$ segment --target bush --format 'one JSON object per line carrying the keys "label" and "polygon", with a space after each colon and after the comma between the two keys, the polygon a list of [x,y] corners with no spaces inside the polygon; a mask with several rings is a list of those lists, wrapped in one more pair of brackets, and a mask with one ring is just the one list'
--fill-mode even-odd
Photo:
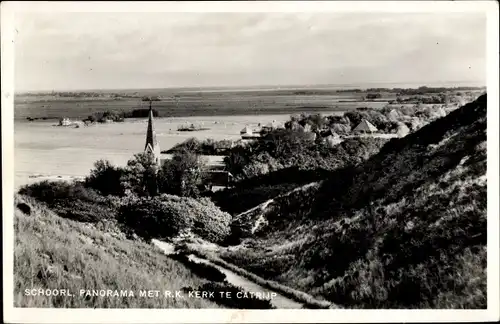
{"label": "bush", "polygon": [[162,201],[157,197],[152,198],[141,198],[132,201],[120,207],[119,212],[118,221],[124,225],[130,230],[134,232],[138,235],[148,240],[153,238],[162,239],[173,237],[177,235],[183,230],[187,229],[190,225],[190,218],[183,214],[181,209],[177,206],[173,206],[167,202]]}
{"label": "bush", "polygon": [[45,180],[36,183],[23,186],[19,191],[19,194],[26,195],[34,198],[49,205],[53,205],[59,202],[69,200],[78,200],[90,202],[102,202],[103,198],[98,193],[91,189],[85,187],[79,182],[51,181]]}
{"label": "bush", "polygon": [[125,172],[125,170],[121,168],[113,166],[109,161],[105,160],[99,160],[95,162],[94,167],[91,171],[90,175],[85,178],[85,185],[98,191],[104,195],[108,195],[123,196],[125,193],[125,187],[122,182],[122,178]]}
{"label": "bush", "polygon": [[174,237],[182,231],[187,231],[189,230],[203,238],[213,242],[221,242],[226,238],[230,231],[229,227],[231,219],[230,215],[221,211],[207,198],[196,200],[191,198],[168,195],[163,195],[152,198],[145,198],[133,199],[129,202],[120,208],[118,221],[126,226],[130,230],[147,239],[155,238],[162,239]]}
{"label": "bush", "polygon": [[192,232],[209,241],[218,243],[223,241],[229,235],[230,229],[231,216],[227,213],[223,212],[208,198],[203,198],[196,200],[191,198],[163,195],[162,198],[176,204],[182,210],[186,217],[191,218],[192,229],[191,227]]}
{"label": "bush", "polygon": [[19,190],[19,194],[32,197],[45,204],[60,216],[82,222],[97,222],[102,219],[108,219],[115,218],[116,214],[116,205],[113,199],[104,197],[91,188],[87,188],[81,182],[47,181],[26,185]]}

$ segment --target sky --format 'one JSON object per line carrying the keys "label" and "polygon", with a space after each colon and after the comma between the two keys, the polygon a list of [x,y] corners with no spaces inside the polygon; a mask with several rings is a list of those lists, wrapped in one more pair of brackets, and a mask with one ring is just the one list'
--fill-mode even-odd
{"label": "sky", "polygon": [[133,13],[46,12],[33,14],[25,13],[15,16],[15,91],[197,87],[323,84],[409,83],[432,84],[444,82],[461,81],[486,84],[486,15],[479,13],[386,13],[197,13]]}

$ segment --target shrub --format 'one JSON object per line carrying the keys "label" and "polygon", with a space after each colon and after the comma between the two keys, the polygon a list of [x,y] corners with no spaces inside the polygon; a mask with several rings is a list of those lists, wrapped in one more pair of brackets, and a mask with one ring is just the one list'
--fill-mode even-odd
{"label": "shrub", "polygon": [[104,218],[114,218],[116,215],[116,208],[115,203],[111,198],[107,198],[100,195],[94,189],[85,187],[81,182],[47,181],[26,185],[19,190],[20,194],[29,196],[47,204],[48,207],[54,210],[59,216],[83,222],[97,222]]}
{"label": "shrub", "polygon": [[153,198],[145,198],[133,199],[120,208],[119,216],[118,220],[132,231],[141,236],[147,239],[156,238],[160,239],[173,237],[177,235],[182,231],[186,231],[190,230],[203,238],[213,242],[220,242],[224,240],[229,233],[229,227],[231,219],[230,215],[221,211],[207,198],[196,200],[192,198],[169,195],[164,194]]}
{"label": "shrub", "polygon": [[94,169],[91,170],[90,175],[85,178],[85,185],[98,191],[104,195],[108,195],[123,196],[125,193],[125,187],[122,182],[122,178],[125,172],[125,170],[121,168],[113,166],[109,161],[105,160],[97,160],[94,165]]}
{"label": "shrub", "polygon": [[187,229],[190,225],[190,218],[183,214],[180,208],[176,208],[167,202],[162,201],[157,197],[152,198],[141,198],[124,205],[119,210],[118,221],[126,226],[130,230],[143,237],[148,240],[154,238],[163,239],[172,237],[177,235],[183,230]]}

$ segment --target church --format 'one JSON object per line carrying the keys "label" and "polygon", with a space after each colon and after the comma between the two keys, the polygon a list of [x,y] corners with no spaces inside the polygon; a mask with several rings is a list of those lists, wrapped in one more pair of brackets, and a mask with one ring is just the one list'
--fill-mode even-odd
{"label": "church", "polygon": [[157,140],[156,135],[154,128],[153,121],[153,111],[150,103],[148,118],[148,124],[146,136],[146,142],[144,152],[147,154],[152,154],[157,165],[161,165],[161,152],[159,144]]}
{"label": "church", "polygon": [[[155,162],[160,167],[168,157],[162,158],[162,156],[159,143],[157,139],[153,121],[154,117],[153,111],[150,102],[150,106],[148,116],[148,123],[146,135],[146,141],[144,151],[147,155],[148,154],[152,155]],[[203,184],[211,188],[214,187],[228,187],[232,183],[233,177],[231,173],[227,171],[223,170],[216,170],[213,165],[209,165],[208,168],[202,171]]]}

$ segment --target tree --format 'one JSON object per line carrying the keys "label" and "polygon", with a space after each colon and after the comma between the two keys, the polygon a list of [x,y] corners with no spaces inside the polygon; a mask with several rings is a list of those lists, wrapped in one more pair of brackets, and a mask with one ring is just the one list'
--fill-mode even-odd
{"label": "tree", "polygon": [[121,168],[113,166],[108,160],[99,160],[94,163],[94,169],[91,170],[90,175],[85,178],[85,185],[98,191],[102,194],[105,195],[124,196],[125,192],[125,187],[122,182],[122,178],[125,172],[125,170]]}
{"label": "tree", "polygon": [[174,195],[192,197],[198,197],[200,194],[199,187],[202,183],[202,173],[205,163],[202,161],[197,153],[184,149],[174,154],[171,160],[165,162],[162,166],[158,174],[159,184],[159,191],[162,193],[166,193]]}
{"label": "tree", "polygon": [[154,196],[158,194],[157,176],[158,166],[154,160],[153,156],[150,154],[142,153],[134,154],[134,157],[128,161],[122,180],[126,189],[139,196]]}
{"label": "tree", "polygon": [[251,162],[251,157],[252,153],[251,149],[252,147],[237,146],[231,150],[229,155],[224,158],[224,162],[226,169],[234,175],[238,175],[242,173],[245,166]]}

